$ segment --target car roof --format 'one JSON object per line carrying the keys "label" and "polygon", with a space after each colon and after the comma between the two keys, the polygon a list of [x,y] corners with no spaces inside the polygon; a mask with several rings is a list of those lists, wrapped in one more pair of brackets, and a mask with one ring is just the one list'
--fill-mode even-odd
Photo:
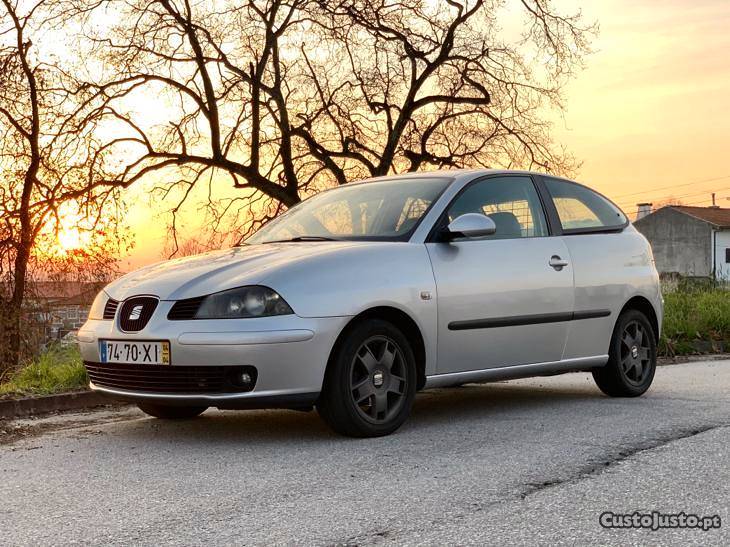
{"label": "car roof", "polygon": [[480,168],[476,169],[447,169],[427,171],[420,171],[386,175],[364,179],[355,182],[370,182],[401,179],[411,179],[441,177],[452,179],[452,182],[466,178],[471,178],[484,175],[512,174],[533,175],[545,175],[542,173],[525,170],[495,169]]}

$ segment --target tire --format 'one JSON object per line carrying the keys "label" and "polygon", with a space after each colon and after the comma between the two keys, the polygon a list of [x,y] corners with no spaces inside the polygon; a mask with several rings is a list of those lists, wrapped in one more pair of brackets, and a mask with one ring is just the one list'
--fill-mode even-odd
{"label": "tire", "polygon": [[410,344],[402,332],[390,323],[379,319],[370,319],[358,324],[348,332],[336,349],[328,365],[322,393],[317,404],[317,410],[325,422],[336,432],[351,437],[374,437],[388,435],[400,427],[409,416],[415,395],[417,379],[415,358]]}
{"label": "tire", "polygon": [[150,416],[162,419],[177,420],[190,419],[196,417],[205,411],[208,407],[196,406],[177,406],[163,405],[144,403],[138,403],[138,408]]}
{"label": "tire", "polygon": [[615,326],[610,343],[608,364],[601,368],[594,369],[593,374],[594,380],[601,391],[607,395],[614,397],[636,397],[642,395],[650,386],[654,378],[656,367],[656,338],[653,327],[645,315],[637,310],[628,310],[620,316]]}

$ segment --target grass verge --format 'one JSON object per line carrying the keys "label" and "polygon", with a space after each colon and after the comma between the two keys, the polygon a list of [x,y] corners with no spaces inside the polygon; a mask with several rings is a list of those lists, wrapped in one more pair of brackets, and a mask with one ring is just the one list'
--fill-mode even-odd
{"label": "grass verge", "polygon": [[[730,290],[719,287],[700,287],[681,287],[673,290],[665,288],[665,302],[663,330],[658,350],[660,356],[669,357],[684,355],[730,351]],[[88,379],[76,345],[64,346],[55,345],[49,348],[27,365],[11,375],[0,386],[0,397],[50,394],[86,388]]]}
{"label": "grass verge", "polygon": [[30,363],[10,375],[7,380],[0,384],[0,396],[23,395],[44,395],[85,388],[88,383],[88,378],[82,363],[78,348],[74,345],[69,346],[53,346],[46,350]]}
{"label": "grass verge", "polygon": [[680,290],[665,291],[664,317],[662,335],[659,346],[660,355],[669,356],[728,351],[730,347],[730,290],[720,287],[684,288]]}

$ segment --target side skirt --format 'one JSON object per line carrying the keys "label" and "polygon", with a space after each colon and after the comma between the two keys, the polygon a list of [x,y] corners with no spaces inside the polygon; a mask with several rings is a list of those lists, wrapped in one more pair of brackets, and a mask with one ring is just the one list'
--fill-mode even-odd
{"label": "side skirt", "polygon": [[578,371],[593,368],[605,366],[608,361],[608,354],[590,357],[566,359],[558,361],[518,365],[460,372],[449,373],[427,376],[424,389],[440,387],[445,387],[467,383],[475,383],[505,380]]}

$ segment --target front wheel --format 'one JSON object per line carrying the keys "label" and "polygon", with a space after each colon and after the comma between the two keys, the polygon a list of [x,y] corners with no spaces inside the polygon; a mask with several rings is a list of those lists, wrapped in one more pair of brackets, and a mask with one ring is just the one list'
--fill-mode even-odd
{"label": "front wheel", "polygon": [[338,433],[354,437],[374,437],[390,434],[403,424],[409,415],[416,392],[416,367],[414,355],[408,340],[394,325],[382,320],[372,319],[363,322],[353,328],[336,351],[327,371],[323,391],[317,404],[318,411],[324,420]]}
{"label": "front wheel", "polygon": [[603,393],[614,397],[634,397],[642,395],[651,385],[656,369],[656,339],[654,330],[645,315],[637,310],[629,310],[620,316],[615,326],[610,345],[608,363],[603,367],[593,371],[594,380]]}
{"label": "front wheel", "polygon": [[190,419],[202,414],[207,408],[202,406],[174,406],[143,403],[138,403],[138,408],[148,415],[158,418],[175,420]]}

